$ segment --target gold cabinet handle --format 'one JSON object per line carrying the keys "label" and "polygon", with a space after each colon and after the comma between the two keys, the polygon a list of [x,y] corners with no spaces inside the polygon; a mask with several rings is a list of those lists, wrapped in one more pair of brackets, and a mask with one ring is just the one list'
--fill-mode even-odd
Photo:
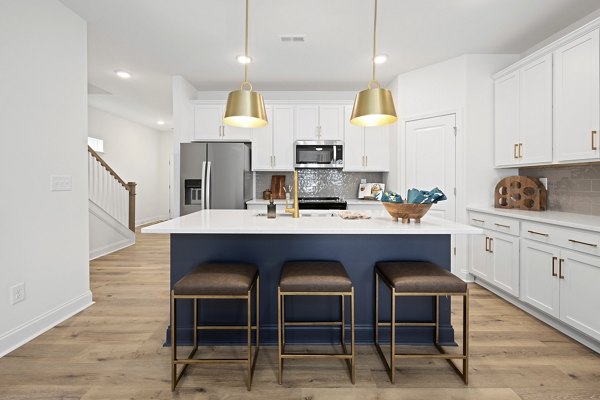
{"label": "gold cabinet handle", "polygon": [[528,233],[532,234],[537,235],[548,237],[549,235],[549,234],[537,232],[536,231],[528,230]]}
{"label": "gold cabinet handle", "polygon": [[514,144],[514,148],[513,153],[515,159],[518,159],[518,153],[517,155],[518,149],[518,144]]}
{"label": "gold cabinet handle", "polygon": [[489,252],[491,253],[495,252],[493,250],[492,244],[493,246],[493,240],[494,240],[493,238],[489,238]]}
{"label": "gold cabinet handle", "polygon": [[508,229],[512,228],[510,226],[502,224],[496,223],[494,224],[499,227],[503,227]]}
{"label": "gold cabinet handle", "polygon": [[483,220],[472,218],[472,222],[473,221],[481,223],[485,223],[485,221]]}
{"label": "gold cabinet handle", "polygon": [[557,257],[552,257],[552,276],[556,277],[557,275],[556,271],[555,266],[557,259]]}
{"label": "gold cabinet handle", "polygon": [[598,247],[598,245],[596,244],[588,243],[571,239],[568,239],[570,242],[580,244],[589,246],[594,247]]}
{"label": "gold cabinet handle", "polygon": [[561,258],[559,261],[559,279],[563,279],[565,278],[563,274],[563,267],[564,259]]}
{"label": "gold cabinet handle", "polygon": [[519,153],[519,158],[520,158],[524,157],[522,155],[522,150],[523,144],[521,143],[520,142],[518,147],[519,147],[518,155]]}
{"label": "gold cabinet handle", "polygon": [[591,144],[592,150],[597,150],[598,148],[595,141],[595,138],[597,134],[597,131],[592,131],[591,134]]}
{"label": "gold cabinet handle", "polygon": [[485,251],[488,252],[489,252],[489,240],[490,238],[486,236],[486,240]]}

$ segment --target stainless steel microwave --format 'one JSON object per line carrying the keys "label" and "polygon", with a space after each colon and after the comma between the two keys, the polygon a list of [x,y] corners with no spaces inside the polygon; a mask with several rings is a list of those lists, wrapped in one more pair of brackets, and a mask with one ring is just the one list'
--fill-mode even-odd
{"label": "stainless steel microwave", "polygon": [[296,168],[343,168],[343,141],[295,141],[294,158],[294,164]]}

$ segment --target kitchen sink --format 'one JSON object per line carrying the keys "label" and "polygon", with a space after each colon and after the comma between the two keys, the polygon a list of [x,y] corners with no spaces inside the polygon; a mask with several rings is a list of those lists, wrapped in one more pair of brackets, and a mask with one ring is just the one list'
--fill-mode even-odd
{"label": "kitchen sink", "polygon": [[[331,211],[327,211],[301,210],[300,215],[301,218],[308,217],[336,217],[337,213]],[[276,216],[279,217],[292,217],[292,214],[286,213],[277,213]],[[268,213],[264,212],[259,212],[253,215],[259,217],[266,217]]]}

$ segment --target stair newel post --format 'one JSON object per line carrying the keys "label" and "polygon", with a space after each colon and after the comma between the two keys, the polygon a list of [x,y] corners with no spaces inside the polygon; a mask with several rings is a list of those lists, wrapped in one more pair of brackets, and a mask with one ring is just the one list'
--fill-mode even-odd
{"label": "stair newel post", "polygon": [[127,189],[129,193],[129,229],[134,232],[135,232],[135,205],[136,187],[136,183],[134,182],[128,182],[127,185]]}

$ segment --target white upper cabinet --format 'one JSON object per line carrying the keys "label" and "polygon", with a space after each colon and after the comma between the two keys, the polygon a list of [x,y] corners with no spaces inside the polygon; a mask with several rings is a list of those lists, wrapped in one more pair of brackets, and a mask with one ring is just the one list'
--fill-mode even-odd
{"label": "white upper cabinet", "polygon": [[555,149],[554,154],[556,162],[593,161],[600,159],[599,142],[598,132],[600,127],[600,84],[599,80],[600,70],[599,62],[600,56],[600,49],[599,30],[597,29],[557,49],[554,53],[555,72],[554,77],[555,103],[554,119],[555,129]]}
{"label": "white upper cabinet", "polygon": [[223,114],[223,106],[220,104],[216,105],[196,105],[194,108],[194,140],[219,140],[221,137],[223,122],[222,124]]}
{"label": "white upper cabinet", "polygon": [[520,85],[519,118],[519,155],[521,164],[539,164],[552,162],[552,63],[552,55],[549,54],[521,68],[519,80]]}
{"label": "white upper cabinet", "polygon": [[293,154],[294,150],[293,146],[294,138],[294,108],[291,106],[275,105],[273,112],[273,169],[278,171],[293,170]]}
{"label": "white upper cabinet", "polygon": [[519,73],[516,71],[496,80],[494,93],[495,99],[495,166],[511,166],[518,163],[519,123]]}
{"label": "white upper cabinet", "polygon": [[344,113],[344,107],[339,105],[300,105],[296,107],[295,140],[342,140],[344,135],[344,125],[343,121]]}
{"label": "white upper cabinet", "polygon": [[252,159],[252,164],[251,166],[253,171],[270,170],[273,168],[273,154],[274,150],[273,141],[273,111],[272,107],[266,106],[267,117],[270,123],[266,126],[252,130],[252,151],[251,155]]}
{"label": "white upper cabinet", "polygon": [[363,127],[352,125],[350,122],[350,117],[352,110],[352,106],[347,106],[345,109],[345,115],[344,120],[345,124],[344,135],[344,171],[362,171],[364,167],[364,144],[365,136]]}
{"label": "white upper cabinet", "polygon": [[531,62],[518,70],[498,78],[495,82],[495,162],[497,167],[506,167],[552,163],[552,55],[549,54]]}
{"label": "white upper cabinet", "polygon": [[389,126],[364,128],[350,124],[350,117],[352,110],[352,106],[345,106],[344,111],[344,171],[389,171]]}
{"label": "white upper cabinet", "polygon": [[252,134],[251,129],[247,128],[241,128],[229,126],[223,124],[224,104],[213,104],[209,105],[196,105],[194,108],[194,141],[250,141]]}
{"label": "white upper cabinet", "polygon": [[267,116],[270,124],[265,127],[256,129],[252,129],[252,171],[274,170],[279,171],[293,170],[293,120],[294,110],[292,106],[282,105],[276,105],[272,106],[267,106]]}

